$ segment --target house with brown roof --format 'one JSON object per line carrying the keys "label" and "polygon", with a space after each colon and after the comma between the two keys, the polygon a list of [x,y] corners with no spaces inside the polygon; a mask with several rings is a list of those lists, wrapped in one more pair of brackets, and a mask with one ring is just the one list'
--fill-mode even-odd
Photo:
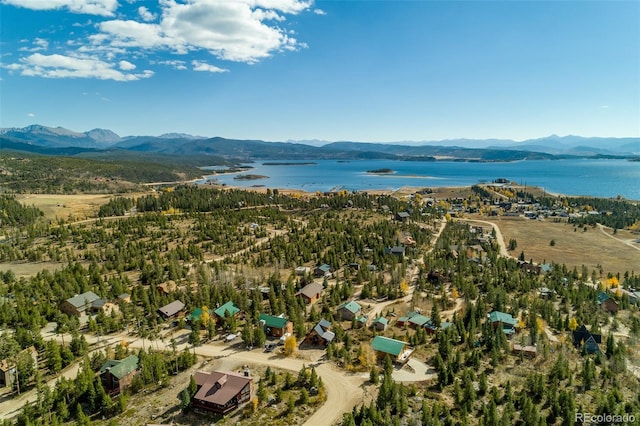
{"label": "house with brown roof", "polygon": [[322,284],[318,283],[310,283],[304,287],[294,295],[301,296],[305,304],[312,304],[316,302],[322,295],[324,289]]}
{"label": "house with brown roof", "polygon": [[184,303],[178,300],[173,302],[158,309],[158,312],[163,318],[168,319],[176,318],[185,314],[183,311],[185,307]]}
{"label": "house with brown roof", "polygon": [[192,398],[192,406],[197,409],[223,414],[227,414],[235,409],[241,404],[250,400],[254,389],[253,378],[241,374],[230,372],[215,371],[209,372],[197,371],[194,376],[197,388],[195,395]]}

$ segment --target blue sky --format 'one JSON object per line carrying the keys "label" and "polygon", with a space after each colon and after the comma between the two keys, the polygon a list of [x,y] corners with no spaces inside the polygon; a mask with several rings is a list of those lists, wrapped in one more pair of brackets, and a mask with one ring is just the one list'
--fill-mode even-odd
{"label": "blue sky", "polygon": [[1,0],[0,65],[0,127],[21,127],[35,123],[81,131],[104,127],[122,135],[156,135],[171,132],[244,139],[287,140],[419,141],[458,138],[508,138],[518,140],[553,135],[640,137],[640,3],[636,1],[418,1],[196,0]]}

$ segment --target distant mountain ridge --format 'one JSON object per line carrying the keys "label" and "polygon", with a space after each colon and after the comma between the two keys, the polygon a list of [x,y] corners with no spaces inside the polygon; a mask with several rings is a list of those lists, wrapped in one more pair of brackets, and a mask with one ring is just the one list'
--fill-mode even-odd
{"label": "distant mountain ridge", "polygon": [[304,141],[268,142],[260,140],[243,140],[197,136],[181,133],[168,133],[157,136],[133,136],[121,137],[109,129],[95,129],[85,132],[77,132],[60,127],[51,127],[36,124],[21,128],[0,128],[0,148],[33,152],[51,155],[81,155],[85,152],[133,152],[180,156],[213,156],[242,161],[283,159],[392,159],[422,161],[445,159],[469,161],[509,161],[527,159],[550,159],[565,156],[591,157],[596,156],[640,156],[640,138],[588,138],[576,136],[551,136],[519,142],[499,139],[454,139],[439,141],[372,143],[344,141],[330,142],[315,140]]}

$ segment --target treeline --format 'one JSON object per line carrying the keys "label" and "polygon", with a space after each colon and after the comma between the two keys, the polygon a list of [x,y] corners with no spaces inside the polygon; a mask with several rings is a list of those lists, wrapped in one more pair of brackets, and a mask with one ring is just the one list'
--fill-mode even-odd
{"label": "treeline", "polygon": [[25,206],[17,201],[14,196],[8,195],[0,195],[0,228],[6,226],[25,226],[33,224],[41,217],[45,214],[43,212],[34,206]]}
{"label": "treeline", "polygon": [[98,193],[117,192],[139,190],[138,183],[176,181],[196,178],[202,175],[201,171],[192,165],[164,162],[136,161],[112,159],[108,160],[98,160],[73,157],[51,156],[5,152],[0,153],[0,166],[5,172],[0,174],[0,184],[7,189],[20,193],[75,193],[79,192]]}

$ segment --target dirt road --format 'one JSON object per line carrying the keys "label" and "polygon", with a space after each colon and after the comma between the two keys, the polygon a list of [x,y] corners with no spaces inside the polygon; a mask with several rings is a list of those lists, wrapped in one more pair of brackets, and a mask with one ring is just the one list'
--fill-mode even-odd
{"label": "dirt road", "polygon": [[454,219],[462,222],[474,222],[481,223],[492,226],[495,231],[496,237],[496,241],[500,248],[500,254],[505,257],[513,257],[508,252],[502,234],[498,225],[493,222],[475,219],[468,219],[463,218],[459,219]]}

